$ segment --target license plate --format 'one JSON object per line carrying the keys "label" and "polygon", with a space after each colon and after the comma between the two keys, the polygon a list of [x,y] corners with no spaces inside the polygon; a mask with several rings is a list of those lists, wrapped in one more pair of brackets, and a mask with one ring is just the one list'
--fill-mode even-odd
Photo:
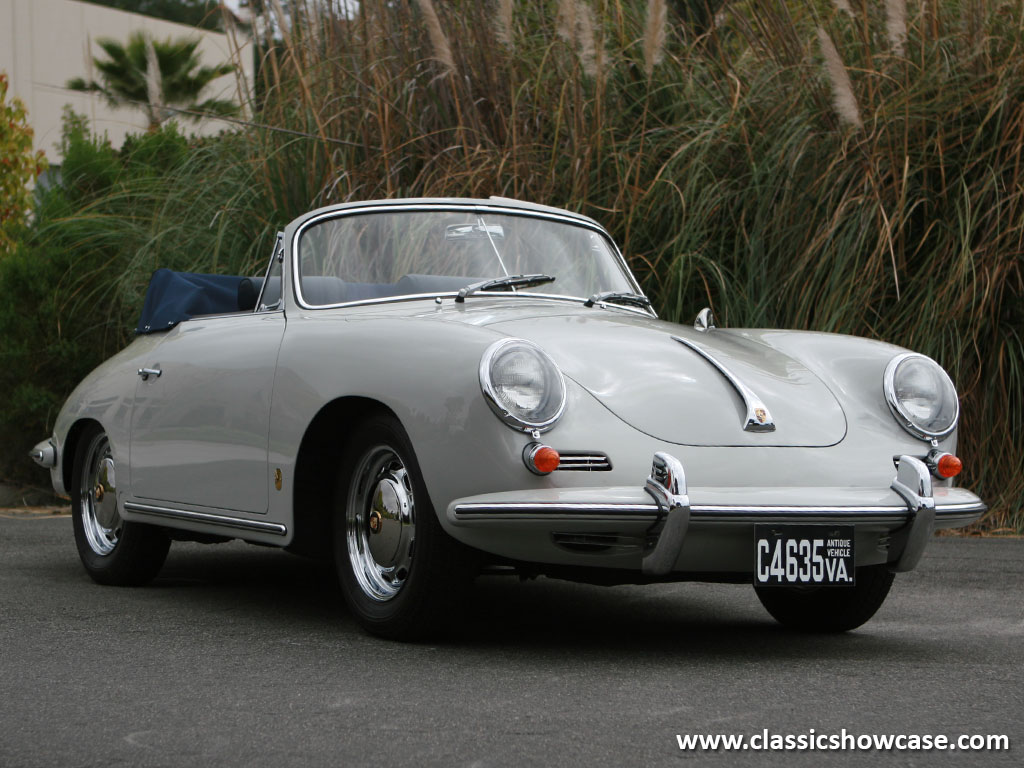
{"label": "license plate", "polygon": [[796,585],[819,586],[851,586],[855,585],[854,526],[774,525],[756,525],[755,530],[755,560],[754,583],[760,586],[785,586]]}

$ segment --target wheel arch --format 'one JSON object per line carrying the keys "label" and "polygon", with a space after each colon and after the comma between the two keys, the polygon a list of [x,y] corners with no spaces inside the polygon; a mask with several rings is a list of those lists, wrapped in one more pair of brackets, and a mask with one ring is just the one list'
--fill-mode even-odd
{"label": "wheel arch", "polygon": [[298,554],[329,560],[333,556],[332,541],[332,517],[337,474],[346,438],[352,428],[373,414],[384,413],[402,422],[392,409],[378,400],[360,396],[344,396],[328,402],[316,414],[303,434],[296,461],[293,497],[293,538],[287,549]]}
{"label": "wheel arch", "polygon": [[62,449],[61,474],[65,489],[69,493],[72,486],[72,476],[74,469],[74,460],[78,447],[78,443],[82,435],[91,424],[103,429],[103,425],[96,419],[85,417],[75,421],[68,430]]}

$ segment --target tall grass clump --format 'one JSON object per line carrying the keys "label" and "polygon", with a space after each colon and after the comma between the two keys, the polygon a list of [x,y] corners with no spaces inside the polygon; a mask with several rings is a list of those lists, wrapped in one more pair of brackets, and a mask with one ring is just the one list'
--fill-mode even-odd
{"label": "tall grass clump", "polygon": [[266,174],[267,198],[288,215],[325,202],[398,195],[507,195],[575,208],[602,220],[615,234],[663,317],[684,322],[706,303],[729,325],[778,326],[868,335],[927,352],[951,371],[963,397],[962,451],[968,470],[965,478],[995,509],[987,524],[1024,528],[1024,274],[1024,197],[1020,150],[1024,139],[1024,54],[1020,5],[937,3],[676,3],[668,10],[656,0],[628,5],[578,0],[516,3],[514,47],[496,5],[460,2],[439,6],[436,17],[451,44],[452,63],[439,62],[430,21],[412,8],[367,0],[353,19],[333,17],[316,39],[301,22],[283,45],[267,44],[262,118],[266,124],[299,128],[317,137],[303,141],[267,131],[262,139],[304,175]]}
{"label": "tall grass clump", "polygon": [[349,200],[405,196],[511,196],[572,208],[600,219],[616,237],[663,318],[687,322],[704,305],[712,306],[721,325],[812,329],[871,336],[928,353],[950,371],[962,396],[961,454],[967,468],[963,479],[993,506],[985,525],[1024,531],[1024,171],[1024,10],[1019,3],[798,0],[789,3],[560,0],[393,3],[365,0],[357,5],[268,2],[254,26],[260,55],[251,126],[194,148],[164,178],[118,185],[39,229],[37,242],[70,242],[90,253],[103,249],[131,267],[110,286],[70,275],[61,297],[105,290],[123,325],[140,299],[146,269],[168,258],[221,270],[245,269],[266,249],[275,227],[314,206]]}

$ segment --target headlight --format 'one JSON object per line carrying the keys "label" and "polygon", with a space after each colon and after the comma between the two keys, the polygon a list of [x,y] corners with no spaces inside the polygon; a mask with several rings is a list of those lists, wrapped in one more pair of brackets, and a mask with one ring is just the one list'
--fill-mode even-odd
{"label": "headlight", "polygon": [[890,361],[884,373],[884,390],[886,399],[893,414],[901,426],[916,437],[926,440],[939,439],[951,433],[956,426],[959,414],[959,403],[952,380],[939,365],[925,355],[906,353],[897,356]]}
{"label": "headlight", "polygon": [[533,343],[519,339],[504,339],[491,345],[485,352],[481,360],[479,374],[482,391],[492,410],[504,421],[514,427],[528,432],[549,430],[560,417],[565,407],[566,389],[562,374],[545,352]]}

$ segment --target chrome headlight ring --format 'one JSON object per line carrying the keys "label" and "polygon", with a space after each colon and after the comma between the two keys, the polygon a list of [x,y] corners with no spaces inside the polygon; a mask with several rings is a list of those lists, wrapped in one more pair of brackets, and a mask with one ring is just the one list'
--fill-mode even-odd
{"label": "chrome headlight ring", "polygon": [[482,356],[479,369],[480,384],[484,397],[492,411],[504,422],[515,429],[530,433],[547,431],[553,427],[564,411],[566,403],[566,387],[563,375],[557,366],[539,346],[523,339],[507,338],[491,344]]}
{"label": "chrome headlight ring", "polygon": [[[916,353],[903,353],[890,360],[884,372],[883,381],[884,395],[891,412],[901,427],[917,438],[928,441],[937,441],[951,434],[957,426],[959,415],[959,401],[952,381],[944,369],[929,357]],[[917,376],[917,382],[910,378]]]}

